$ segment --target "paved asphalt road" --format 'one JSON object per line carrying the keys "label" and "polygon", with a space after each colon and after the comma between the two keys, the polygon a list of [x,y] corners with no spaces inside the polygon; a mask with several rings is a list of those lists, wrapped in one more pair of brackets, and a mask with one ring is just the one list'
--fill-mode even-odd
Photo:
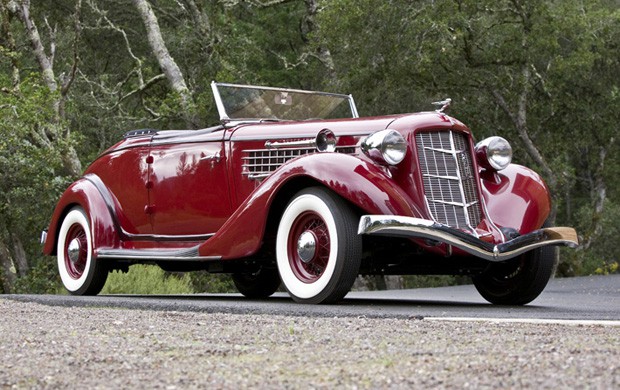
{"label": "paved asphalt road", "polygon": [[267,314],[301,316],[337,317],[400,318],[427,318],[431,317],[450,318],[536,319],[548,320],[611,321],[620,321],[620,275],[610,275],[559,279],[552,280],[539,298],[525,306],[494,306],[483,300],[472,285],[438,288],[365,292],[352,292],[339,305],[306,305],[294,303],[286,294],[279,293],[267,300],[248,300],[237,294],[212,294],[161,296],[112,296],[78,297],[55,295],[9,295],[4,298],[59,306],[112,307],[176,311],[189,311],[214,313]]}

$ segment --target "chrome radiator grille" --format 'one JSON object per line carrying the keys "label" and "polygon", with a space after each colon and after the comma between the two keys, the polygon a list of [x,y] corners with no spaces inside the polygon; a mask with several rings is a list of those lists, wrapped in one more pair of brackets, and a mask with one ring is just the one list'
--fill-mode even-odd
{"label": "chrome radiator grille", "polygon": [[481,210],[471,153],[468,140],[465,134],[453,131],[418,132],[416,139],[420,170],[421,170],[427,203],[432,216],[438,222],[453,227],[474,231],[481,220]]}
{"label": "chrome radiator grille", "polygon": [[[308,154],[317,153],[316,148],[286,148],[284,149],[265,149],[245,150],[243,159],[243,174],[252,180],[257,180],[264,179],[285,163],[297,157]],[[338,146],[335,151],[339,153],[355,154],[355,146]]]}

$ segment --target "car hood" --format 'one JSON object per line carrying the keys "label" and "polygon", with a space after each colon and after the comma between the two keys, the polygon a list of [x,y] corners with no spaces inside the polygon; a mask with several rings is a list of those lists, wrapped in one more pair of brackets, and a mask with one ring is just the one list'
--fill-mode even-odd
{"label": "car hood", "polygon": [[323,129],[328,129],[332,131],[338,136],[366,135],[390,127],[399,130],[422,128],[451,126],[464,127],[460,122],[445,115],[432,112],[423,112],[412,114],[405,114],[349,119],[323,120],[296,122],[277,122],[240,124],[230,128],[227,132],[226,138],[235,141],[263,139],[304,138],[310,138],[316,136],[317,132]]}
{"label": "car hood", "polygon": [[296,122],[275,122],[255,124],[241,124],[230,129],[226,137],[234,141],[270,138],[304,138],[316,136],[317,132],[323,129],[329,129],[339,136],[346,135],[364,135],[387,128],[391,122],[404,115],[394,115],[390,116],[373,117],[349,119],[323,120]]}

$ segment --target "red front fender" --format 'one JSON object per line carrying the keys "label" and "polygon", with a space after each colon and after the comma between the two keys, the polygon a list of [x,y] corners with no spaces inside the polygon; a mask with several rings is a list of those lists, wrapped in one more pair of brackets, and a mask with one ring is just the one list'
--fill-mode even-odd
{"label": "red front fender", "polygon": [[418,217],[423,215],[407,194],[390,179],[381,168],[352,156],[341,154],[331,153],[327,154],[314,154],[298,158],[283,166],[261,184],[242,204],[215,235],[199,247],[200,256],[221,256],[225,259],[239,258],[253,255],[261,247],[269,213],[275,199],[286,203],[289,199],[279,199],[278,194],[286,187],[288,191],[297,192],[304,187],[290,188],[299,179],[303,179],[304,184],[312,183],[325,186],[355,205],[365,213],[374,214],[389,214]]}
{"label": "red front fender", "polygon": [[505,169],[498,172],[483,172],[481,175],[482,191],[489,216],[494,223],[500,226],[513,228],[524,234],[531,232],[541,227],[551,211],[551,202],[548,188],[538,174],[528,168],[515,164],[511,164]]}
{"label": "red front fender", "polygon": [[81,178],[72,184],[62,195],[55,209],[49,226],[46,240],[44,244],[43,252],[48,255],[55,255],[59,228],[64,218],[71,208],[78,206],[82,207],[85,211],[89,218],[92,236],[94,241],[94,249],[96,250],[102,247],[118,247],[120,242],[118,234],[118,230],[110,211],[100,192],[93,183],[93,182],[85,178]]}

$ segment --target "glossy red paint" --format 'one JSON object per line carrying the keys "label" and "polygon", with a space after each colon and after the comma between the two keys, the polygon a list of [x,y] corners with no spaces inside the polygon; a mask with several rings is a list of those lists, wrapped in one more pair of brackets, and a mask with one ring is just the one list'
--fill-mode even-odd
{"label": "glossy red paint", "polygon": [[157,235],[191,235],[215,233],[232,214],[227,175],[225,150],[220,133],[219,140],[194,143],[178,142],[169,139],[167,144],[158,145],[155,139],[152,154],[154,160],[151,166],[149,180],[151,184],[148,197],[149,206],[153,208],[152,217],[153,233]]}
{"label": "glossy red paint", "polygon": [[152,222],[149,215],[145,212],[145,208],[148,204],[148,195],[146,185],[149,180],[149,165],[146,161],[149,155],[150,149],[149,142],[151,137],[142,137],[141,141],[135,140],[131,143],[120,143],[94,161],[85,171],[85,175],[94,174],[99,178],[102,184],[113,196],[118,205],[120,212],[117,217],[123,228],[128,234],[152,234]]}
{"label": "glossy red paint", "polygon": [[490,170],[482,171],[481,176],[482,190],[488,214],[495,224],[504,227],[516,228],[521,234],[528,233],[541,227],[549,215],[551,208],[551,203],[548,188],[538,174],[528,168],[515,164],[511,164],[504,170],[497,172]]}
{"label": "glossy red paint", "polygon": [[200,256],[220,256],[224,259],[240,258],[252,255],[261,247],[265,226],[270,209],[280,190],[287,184],[296,179],[309,179],[311,183],[326,186],[361,209],[366,213],[403,215],[420,217],[425,214],[411,200],[409,196],[388,177],[383,169],[353,156],[335,153],[313,154],[298,158],[283,166],[265,180],[237,209],[231,217],[213,237],[200,246],[199,251]]}
{"label": "glossy red paint", "polygon": [[63,219],[72,207],[77,205],[81,206],[89,217],[90,226],[93,233],[94,246],[96,249],[107,248],[118,248],[120,245],[119,230],[102,195],[92,181],[83,178],[72,184],[63,194],[54,211],[49,228],[47,238],[44,244],[43,252],[48,255],[52,255],[56,254],[56,245],[58,234],[58,230]]}
{"label": "glossy red paint", "polygon": [[[98,158],[85,172],[86,178],[75,183],[65,192],[54,213],[44,253],[55,253],[54,241],[64,213],[74,204],[82,205],[90,217],[95,239],[95,253],[102,248],[138,249],[143,248],[184,248],[200,243],[199,256],[220,256],[224,259],[236,259],[254,255],[262,246],[269,213],[275,201],[285,202],[289,199],[277,197],[285,188],[290,197],[295,182],[325,186],[353,204],[363,213],[401,215],[429,219],[422,188],[422,178],[417,170],[414,134],[419,131],[450,129],[470,134],[469,129],[454,119],[441,114],[426,113],[342,120],[248,124],[221,130],[169,131],[127,139],[115,145]],[[480,192],[485,201],[488,215],[497,225],[517,228],[523,234],[541,226],[550,209],[548,192],[538,175],[525,168],[512,165],[504,171],[492,174],[484,170],[480,175]],[[264,149],[266,141],[282,142],[314,138],[319,131],[326,128],[338,135],[338,148],[351,148],[353,153],[315,153],[299,157],[285,164],[264,180],[251,180],[244,173],[244,157],[247,150]],[[408,141],[409,151],[404,161],[397,166],[380,166],[370,161],[358,148],[362,138],[371,133],[390,127],[402,133]],[[484,217],[478,229],[493,233],[485,240],[501,242],[502,236],[488,219]],[[427,247],[421,240],[418,244],[433,252],[444,253],[445,247]]]}

